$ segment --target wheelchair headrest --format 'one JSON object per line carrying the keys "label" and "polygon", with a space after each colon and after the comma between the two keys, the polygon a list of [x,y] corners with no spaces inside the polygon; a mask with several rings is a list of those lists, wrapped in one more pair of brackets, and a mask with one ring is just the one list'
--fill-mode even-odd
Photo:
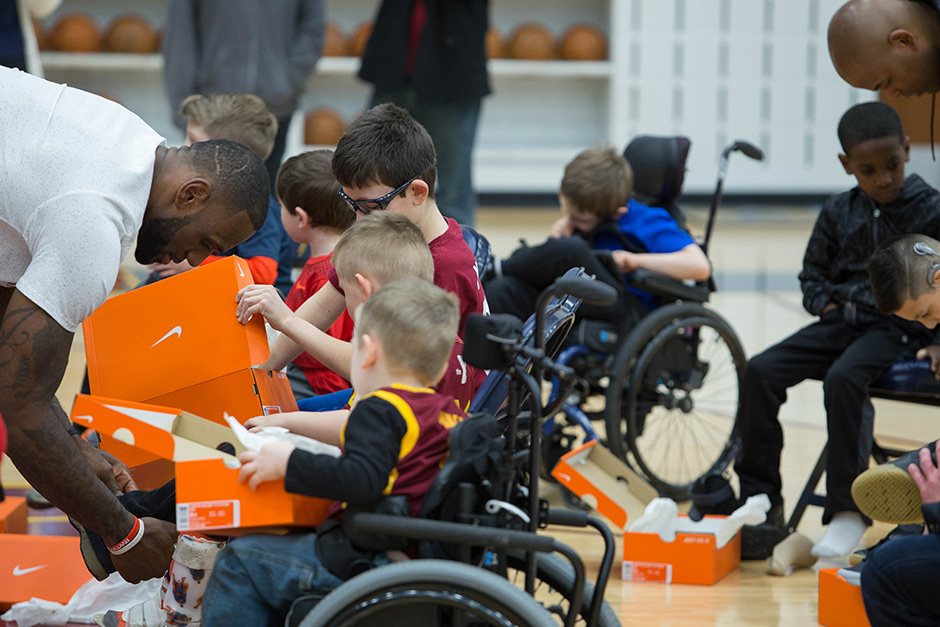
{"label": "wheelchair headrest", "polygon": [[634,174],[634,197],[642,203],[660,207],[672,204],[681,194],[684,178],[686,162],[691,143],[686,136],[637,136],[625,148],[623,155],[630,164]]}
{"label": "wheelchair headrest", "polygon": [[492,256],[491,246],[488,240],[481,234],[473,228],[465,225],[460,225],[462,230],[463,239],[473,254],[476,262],[479,276],[483,277]]}

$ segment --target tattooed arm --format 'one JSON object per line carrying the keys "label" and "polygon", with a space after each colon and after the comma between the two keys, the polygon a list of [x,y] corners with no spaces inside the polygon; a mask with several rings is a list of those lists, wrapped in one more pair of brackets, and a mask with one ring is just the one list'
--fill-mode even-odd
{"label": "tattooed arm", "polygon": [[[59,405],[53,402],[55,392],[63,378],[73,336],[44,311],[17,290],[0,289],[0,307],[5,307],[0,325],[0,409],[8,429],[8,455],[29,483],[51,502],[89,529],[95,531],[110,545],[116,544],[125,537],[134,525],[134,517],[122,507],[111,489],[97,477],[74,439],[66,431],[67,418]],[[172,524],[147,518],[145,522],[145,537],[135,548],[123,555],[114,557],[114,564],[126,579],[132,581],[163,575],[170,560],[176,535]]]}

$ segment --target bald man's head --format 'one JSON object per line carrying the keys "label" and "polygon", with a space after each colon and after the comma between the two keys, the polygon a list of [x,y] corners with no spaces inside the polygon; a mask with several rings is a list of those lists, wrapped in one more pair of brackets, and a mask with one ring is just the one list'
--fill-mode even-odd
{"label": "bald man's head", "polygon": [[894,95],[908,96],[940,91],[940,15],[932,5],[914,0],[851,0],[838,9],[829,23],[828,40],[830,53],[835,69],[844,80],[855,87],[885,92]]}

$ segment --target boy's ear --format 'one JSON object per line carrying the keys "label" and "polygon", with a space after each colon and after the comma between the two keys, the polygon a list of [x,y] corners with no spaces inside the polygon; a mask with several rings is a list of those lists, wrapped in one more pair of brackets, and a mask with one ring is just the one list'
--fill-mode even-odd
{"label": "boy's ear", "polygon": [[301,207],[297,206],[294,209],[296,215],[299,219],[299,224],[302,228],[310,226],[310,221],[309,214]]}
{"label": "boy's ear", "polygon": [[932,277],[932,283],[935,288],[940,288],[940,268],[938,268],[934,273]]}
{"label": "boy's ear", "polygon": [[909,162],[910,156],[910,137],[906,135],[904,137],[903,146],[905,157],[905,162]]}
{"label": "boy's ear", "polygon": [[839,153],[838,156],[839,160],[843,167],[847,175],[854,175],[850,166],[849,159],[846,154]]}
{"label": "boy's ear", "polygon": [[618,218],[628,213],[628,209],[627,206],[622,206],[618,208],[617,209],[614,214],[614,219]]}
{"label": "boy's ear", "polygon": [[906,29],[901,28],[897,28],[890,33],[888,39],[890,45],[896,50],[902,50],[913,51],[917,49],[918,45],[916,38],[912,32]]}
{"label": "boy's ear", "polygon": [[415,204],[423,204],[428,197],[429,193],[429,187],[427,183],[420,179],[415,179],[409,186],[408,190],[412,193]]}
{"label": "boy's ear", "polygon": [[354,277],[363,293],[364,297],[367,298],[377,289],[375,282],[370,278],[360,273],[356,273]]}
{"label": "boy's ear", "polygon": [[361,350],[362,354],[361,367],[364,369],[369,368],[375,365],[380,351],[379,345],[371,335],[365,334],[360,339],[362,346]]}
{"label": "boy's ear", "polygon": [[185,214],[188,214],[202,209],[208,200],[211,194],[211,183],[204,178],[197,177],[184,181],[178,188],[174,200],[176,209]]}

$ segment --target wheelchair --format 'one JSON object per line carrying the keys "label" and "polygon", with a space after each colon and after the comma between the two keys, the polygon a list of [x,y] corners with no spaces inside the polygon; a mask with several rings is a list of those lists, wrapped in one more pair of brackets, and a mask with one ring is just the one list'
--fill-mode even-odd
{"label": "wheelchair", "polygon": [[[733,460],[738,444],[736,421],[739,389],[746,364],[745,350],[731,325],[719,314],[705,305],[716,288],[713,280],[692,284],[641,269],[631,274],[631,285],[656,295],[660,305],[644,317],[622,338],[612,329],[600,328],[600,333],[579,333],[580,342],[563,350],[558,361],[575,367],[588,383],[565,401],[556,419],[547,421],[544,427],[546,470],[577,441],[598,439],[591,420],[603,420],[606,427],[606,445],[617,456],[643,475],[661,495],[678,501],[687,500],[693,483],[701,476],[724,471]],[[636,137],[623,152],[635,172],[635,197],[646,204],[665,208],[683,229],[687,229],[685,218],[676,201],[681,191],[690,141],[684,137]],[[738,152],[758,161],[764,157],[759,148],[738,140],[725,147],[720,156],[717,186],[711,200],[704,236],[697,241],[707,255],[731,153]],[[604,409],[595,409],[601,401]]]}
{"label": "wheelchair", "polygon": [[[470,364],[492,371],[471,405],[470,416],[451,430],[451,453],[425,497],[419,519],[361,512],[347,513],[344,526],[353,533],[374,533],[418,542],[421,558],[379,567],[353,577],[318,601],[298,624],[294,619],[304,608],[296,602],[287,624],[305,627],[403,625],[418,627],[453,625],[482,625],[547,627],[561,625],[620,626],[619,618],[602,598],[615,555],[615,539],[605,524],[583,512],[550,509],[538,494],[539,443],[541,416],[558,408],[541,404],[540,381],[546,372],[560,378],[563,392],[578,382],[574,371],[551,358],[571,328],[580,299],[600,303],[613,301],[613,289],[580,276],[577,270],[557,280],[543,295],[536,314],[524,324],[498,316],[471,316],[467,325],[468,348],[463,356]],[[596,528],[605,541],[605,552],[595,584],[586,581],[583,563],[573,549],[537,531],[548,524]]]}

